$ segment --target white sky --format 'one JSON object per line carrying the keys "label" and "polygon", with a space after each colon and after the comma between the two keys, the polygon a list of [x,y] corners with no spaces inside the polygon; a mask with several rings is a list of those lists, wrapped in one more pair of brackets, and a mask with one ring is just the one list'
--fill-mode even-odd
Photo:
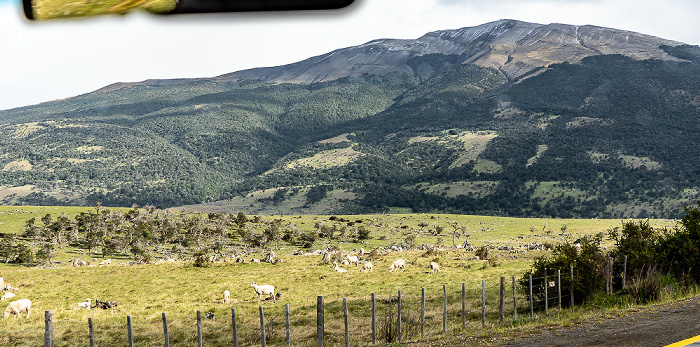
{"label": "white sky", "polygon": [[249,68],[287,64],[339,48],[361,44],[376,38],[416,38],[429,31],[467,27],[505,18],[545,24],[554,22],[578,25],[595,25],[639,32],[696,45],[700,44],[700,0],[370,0],[358,0],[350,7],[339,11],[273,14],[236,14],[157,16],[141,13],[134,13],[124,16],[115,15],[82,19],[29,22],[23,18],[19,0],[0,0],[0,110],[23,106],[85,93],[115,82],[129,82],[155,78],[210,77]]}

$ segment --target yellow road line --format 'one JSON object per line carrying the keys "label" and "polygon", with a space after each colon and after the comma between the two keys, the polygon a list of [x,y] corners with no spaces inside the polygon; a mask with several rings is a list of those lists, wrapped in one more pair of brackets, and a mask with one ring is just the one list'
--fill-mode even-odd
{"label": "yellow road line", "polygon": [[665,346],[666,347],[680,347],[690,345],[691,343],[700,341],[700,335],[681,341]]}

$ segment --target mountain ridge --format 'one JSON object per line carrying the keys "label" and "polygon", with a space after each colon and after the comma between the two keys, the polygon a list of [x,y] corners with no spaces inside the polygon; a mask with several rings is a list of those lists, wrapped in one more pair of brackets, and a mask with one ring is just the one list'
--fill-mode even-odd
{"label": "mountain ridge", "polygon": [[106,206],[156,205],[166,207],[210,203],[203,208],[251,213],[365,213],[394,211],[475,213],[519,216],[612,217],[678,216],[683,205],[700,198],[700,142],[695,135],[700,129],[700,48],[645,35],[593,26],[543,25],[503,19],[476,27],[430,32],[415,40],[380,39],[283,66],[247,70],[217,77],[117,83],[74,97],[0,112],[0,200],[6,204],[61,204],[90,205],[99,200]]}
{"label": "mountain ridge", "polygon": [[[354,77],[364,74],[385,74],[389,72],[415,73],[406,63],[410,58],[428,54],[455,54],[463,57],[458,63],[471,63],[500,70],[508,79],[515,79],[527,74],[533,69],[564,61],[577,62],[587,56],[616,52],[637,59],[679,60],[658,49],[660,45],[677,46],[683,43],[634,32],[589,25],[577,26],[558,23],[538,24],[509,19],[504,19],[476,26],[429,32],[416,39],[375,39],[360,45],[337,49],[327,53],[305,59],[299,62],[270,67],[261,67],[237,71],[216,76],[184,79],[151,79],[139,82],[118,82],[95,91],[112,91],[116,89],[136,85],[158,85],[211,78],[217,80],[255,79],[266,82],[279,83],[317,83],[344,77]],[[548,53],[539,57],[522,58],[540,48],[533,45],[543,40],[550,41],[557,36],[567,45],[564,51]],[[388,51],[399,53],[388,61],[373,62],[372,54]],[[514,54],[512,44],[533,46],[531,50]],[[347,67],[345,62],[356,59],[362,62]],[[627,46],[627,51],[621,51],[620,46]],[[625,38],[625,45],[621,44],[621,37]],[[615,49],[608,46],[615,43]]]}

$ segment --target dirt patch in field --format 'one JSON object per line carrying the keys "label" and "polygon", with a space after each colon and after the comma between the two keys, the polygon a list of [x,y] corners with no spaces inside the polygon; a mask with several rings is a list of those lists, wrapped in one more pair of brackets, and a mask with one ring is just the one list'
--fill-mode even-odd
{"label": "dirt patch in field", "polygon": [[32,164],[25,160],[20,160],[22,161],[15,161],[8,163],[4,166],[3,171],[30,171],[33,166]]}

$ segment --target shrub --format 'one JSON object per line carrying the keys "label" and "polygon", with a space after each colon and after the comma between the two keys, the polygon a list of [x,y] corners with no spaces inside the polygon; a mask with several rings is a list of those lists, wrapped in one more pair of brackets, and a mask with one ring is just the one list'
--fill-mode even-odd
{"label": "shrub", "polygon": [[199,251],[194,254],[194,266],[197,267],[209,267],[211,264],[207,255],[205,251]]}
{"label": "shrub", "polygon": [[475,255],[479,257],[482,260],[487,260],[489,251],[488,247],[484,246],[481,247],[480,247],[475,251]]}
{"label": "shrub", "polygon": [[[601,251],[602,233],[594,236],[587,236],[580,239],[581,247],[580,253],[571,243],[560,244],[554,247],[551,257],[542,256],[535,259],[531,269],[525,272],[523,276],[518,282],[522,293],[529,295],[529,276],[536,278],[542,278],[546,268],[548,276],[556,275],[558,269],[563,273],[569,273],[570,265],[574,265],[574,296],[576,303],[582,303],[604,287],[605,280],[604,273],[605,257]],[[544,286],[533,284],[533,296],[540,301],[544,301]],[[562,288],[570,288],[572,284],[569,276],[562,276]]]}
{"label": "shrub", "polygon": [[361,226],[357,228],[358,239],[361,240],[366,240],[370,238],[370,236],[371,230],[365,227],[366,226]]}
{"label": "shrub", "polygon": [[649,265],[635,273],[633,277],[628,289],[628,292],[636,299],[638,303],[644,304],[658,300],[660,297],[663,281],[663,276],[654,265]]}

